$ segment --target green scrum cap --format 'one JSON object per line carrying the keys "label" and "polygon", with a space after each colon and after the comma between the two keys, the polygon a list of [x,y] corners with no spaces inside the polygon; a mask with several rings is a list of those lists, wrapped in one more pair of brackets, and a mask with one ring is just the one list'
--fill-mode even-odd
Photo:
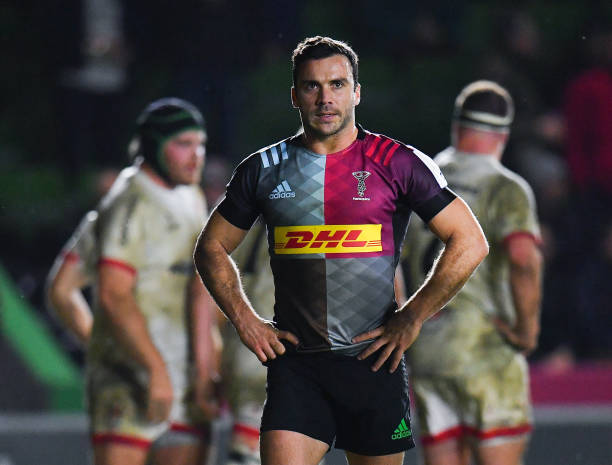
{"label": "green scrum cap", "polygon": [[138,142],[138,147],[135,154],[143,157],[162,177],[167,178],[169,173],[166,164],[163,151],[164,144],[179,133],[190,130],[199,130],[206,131],[204,118],[197,108],[188,102],[178,98],[162,98],[149,104],[138,117],[136,134]]}

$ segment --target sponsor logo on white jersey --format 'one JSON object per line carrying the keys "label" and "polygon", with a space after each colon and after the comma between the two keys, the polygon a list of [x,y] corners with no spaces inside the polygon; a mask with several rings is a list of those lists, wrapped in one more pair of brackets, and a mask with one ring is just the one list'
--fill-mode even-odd
{"label": "sponsor logo on white jersey", "polygon": [[295,197],[295,192],[292,191],[290,186],[286,180],[284,180],[269,194],[269,198],[272,199],[291,198]]}

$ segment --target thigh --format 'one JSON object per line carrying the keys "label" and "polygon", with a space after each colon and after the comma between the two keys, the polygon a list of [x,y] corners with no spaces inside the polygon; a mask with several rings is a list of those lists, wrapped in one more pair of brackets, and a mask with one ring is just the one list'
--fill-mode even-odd
{"label": "thigh", "polygon": [[96,444],[93,446],[94,464],[97,465],[144,465],[147,457],[148,451],[148,447],[134,447],[130,445],[118,443],[106,443],[102,444]]}
{"label": "thigh", "polygon": [[261,425],[262,438],[264,432],[275,431],[289,431],[301,434],[325,443],[331,448],[336,432],[336,426],[330,402],[320,383],[320,367],[317,357],[306,355],[284,355],[267,362],[268,369],[267,396],[264,407]]}
{"label": "thigh", "polygon": [[263,405],[257,404],[246,404],[237,406],[234,415],[234,422],[231,434],[229,450],[229,456],[239,463],[259,463],[259,446],[261,418],[263,411]]}
{"label": "thigh", "polygon": [[453,442],[459,447],[462,436],[465,432],[462,422],[463,417],[462,406],[459,400],[460,395],[456,384],[452,379],[430,376],[432,377],[412,377],[411,382],[415,403],[421,442],[424,447],[430,447],[434,450],[453,450],[458,448],[453,446],[436,448],[435,446],[448,442]]}
{"label": "thigh", "polygon": [[523,436],[512,440],[496,444],[481,444],[475,451],[478,465],[518,465],[522,464],[522,458],[527,445],[528,438]]}
{"label": "thigh", "polygon": [[99,366],[93,371],[88,374],[88,381],[87,400],[90,419],[90,427],[93,445],[99,445],[116,444],[125,447],[132,447],[138,449],[148,448],[168,427],[168,422],[152,423],[146,419],[146,388],[133,376],[128,373],[124,374],[121,367],[113,367]]}
{"label": "thigh", "polygon": [[262,465],[277,465],[281,464],[302,465],[317,465],[323,458],[329,449],[329,445],[325,442],[313,438],[300,433],[292,431],[272,430],[263,432],[261,438],[261,453]]}
{"label": "thigh", "polygon": [[352,453],[347,451],[346,454],[349,465],[402,465],[404,457],[404,452],[394,454],[378,456],[368,456]]}
{"label": "thigh", "polygon": [[422,452],[425,465],[469,465],[471,457],[471,450],[467,441],[461,437],[451,438],[445,441],[431,443],[423,446]]}
{"label": "thigh", "polygon": [[370,456],[386,456],[399,453],[414,447],[410,419],[408,386],[404,361],[394,373],[389,373],[387,366],[383,366],[379,371],[373,372],[370,367],[376,359],[377,353],[365,360],[358,360],[353,357],[338,357],[329,366],[330,370],[327,376],[334,408],[334,415],[337,425],[336,447],[356,455]]}
{"label": "thigh", "polygon": [[202,442],[196,442],[198,443],[169,445],[157,448],[151,451],[151,465],[166,465],[170,464],[175,465],[198,465],[202,464],[207,452],[207,448]]}
{"label": "thigh", "polygon": [[515,442],[529,433],[532,429],[532,411],[529,397],[528,369],[524,356],[518,355],[504,367],[463,379],[463,401],[466,406],[465,420],[467,432],[474,437],[479,445],[498,444],[505,441]]}
{"label": "thigh", "polygon": [[197,465],[206,454],[212,433],[212,423],[204,417],[202,413],[195,403],[193,393],[188,389],[184,389],[180,383],[175,383],[175,391],[180,394],[174,399],[168,430],[156,439],[151,448],[152,463],[160,465],[170,463],[178,465]]}

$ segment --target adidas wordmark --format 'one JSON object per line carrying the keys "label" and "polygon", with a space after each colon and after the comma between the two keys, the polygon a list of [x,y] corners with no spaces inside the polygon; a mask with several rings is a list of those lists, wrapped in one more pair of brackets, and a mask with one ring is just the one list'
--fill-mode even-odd
{"label": "adidas wordmark", "polygon": [[271,199],[290,198],[295,197],[295,192],[292,191],[290,186],[286,180],[284,180],[269,194],[269,198]]}

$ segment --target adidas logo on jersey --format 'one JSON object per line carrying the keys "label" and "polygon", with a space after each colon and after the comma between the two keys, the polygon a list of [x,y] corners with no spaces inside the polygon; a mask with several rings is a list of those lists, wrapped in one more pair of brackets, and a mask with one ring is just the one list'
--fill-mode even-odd
{"label": "adidas logo on jersey", "polygon": [[295,197],[295,192],[292,191],[289,185],[286,180],[281,183],[269,194],[269,198],[271,199],[290,198]]}

